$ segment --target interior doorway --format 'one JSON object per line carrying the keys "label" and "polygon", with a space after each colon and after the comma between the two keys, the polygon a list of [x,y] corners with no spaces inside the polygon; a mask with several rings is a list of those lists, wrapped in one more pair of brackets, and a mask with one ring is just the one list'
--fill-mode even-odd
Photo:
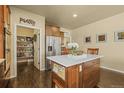
{"label": "interior doorway", "polygon": [[40,43],[41,45],[40,40],[40,29],[30,27],[19,25],[17,25],[16,28],[15,32],[16,31],[14,43],[15,51],[14,50],[15,57],[14,57],[16,65],[15,64],[16,72],[16,76],[17,76],[18,64],[33,64],[33,66],[37,68],[39,71],[40,69],[41,60],[40,62],[41,57],[40,54],[41,52]]}

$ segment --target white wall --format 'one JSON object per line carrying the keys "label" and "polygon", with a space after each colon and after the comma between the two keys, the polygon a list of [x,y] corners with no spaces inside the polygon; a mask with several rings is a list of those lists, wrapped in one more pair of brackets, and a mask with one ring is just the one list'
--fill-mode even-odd
{"label": "white wall", "polygon": [[[33,13],[19,9],[12,6],[10,7],[11,11],[11,29],[12,35],[11,36],[12,44],[11,49],[12,47],[11,52],[12,57],[11,64],[11,75],[12,77],[16,76],[16,71],[15,73],[16,69],[15,67],[16,65],[14,62],[14,58],[13,60],[14,56],[14,51],[13,47],[14,49],[13,42],[14,38],[13,35],[15,27],[16,24],[20,24],[19,21],[20,17],[34,20],[36,22],[35,26],[32,27],[37,28],[38,28],[42,31],[41,36],[41,45],[42,49],[41,47],[42,51],[41,49],[42,53],[41,52],[42,60],[41,58],[42,62],[41,66],[40,66],[42,70],[44,70],[45,64],[45,17],[43,17],[39,15],[37,15]],[[21,25],[30,26],[32,25],[29,24],[25,24],[27,23],[23,24],[21,22]]]}
{"label": "white wall", "polygon": [[[115,42],[114,39],[114,32],[122,30],[124,30],[124,13],[122,13],[99,21],[83,26],[76,29],[72,31],[72,40],[73,40],[79,44],[80,45],[80,49],[84,50],[86,53],[87,49],[87,48],[98,47],[100,49],[99,54],[104,56],[105,57],[101,59],[101,66],[103,66],[111,69],[118,70],[124,72],[124,42]],[[103,43],[96,43],[96,34],[100,34],[98,33],[106,33],[107,35],[107,42]],[[84,43],[83,39],[85,35],[86,36],[87,36],[90,35],[91,37],[92,42],[88,44]]]}
{"label": "white wall", "polygon": [[34,35],[34,29],[32,29],[21,27],[17,27],[16,35],[19,36],[26,36],[33,37]]}

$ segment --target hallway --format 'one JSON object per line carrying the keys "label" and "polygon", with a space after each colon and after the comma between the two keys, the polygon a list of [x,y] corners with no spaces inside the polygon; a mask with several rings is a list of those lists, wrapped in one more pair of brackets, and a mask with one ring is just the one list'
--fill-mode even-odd
{"label": "hallway", "polygon": [[17,67],[18,71],[18,76],[15,78],[10,80],[8,86],[10,88],[50,88],[51,84],[51,76],[50,71],[41,71],[41,72],[36,69],[33,65],[34,64],[29,63],[31,64],[27,63],[22,63],[17,65],[19,66]]}

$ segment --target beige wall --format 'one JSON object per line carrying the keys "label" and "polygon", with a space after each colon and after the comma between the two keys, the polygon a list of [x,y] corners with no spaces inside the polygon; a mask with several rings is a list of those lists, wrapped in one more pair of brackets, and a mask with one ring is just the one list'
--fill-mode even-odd
{"label": "beige wall", "polygon": [[33,37],[34,35],[34,29],[32,29],[21,27],[17,27],[17,36],[26,36]]}
{"label": "beige wall", "polygon": [[[42,51],[41,55],[42,59],[41,57],[42,64],[40,66],[41,68],[39,69],[44,70],[45,64],[45,17],[43,17],[39,15],[26,11],[16,8],[12,6],[10,6],[11,12],[11,30],[12,34],[11,37],[12,44],[11,49],[12,47],[11,52],[12,57],[11,64],[11,77],[15,77],[16,76],[16,72],[17,68],[16,67],[16,63],[13,62],[15,62],[14,59],[15,54],[14,56],[14,54],[15,50],[13,44],[14,46],[13,40],[15,39],[14,35],[14,31],[17,24],[21,25],[28,26],[35,28],[39,28],[41,31],[41,50],[42,48],[41,52]],[[36,22],[35,26],[29,25],[31,24],[24,23],[20,23],[19,21],[20,17],[34,20]]]}
{"label": "beige wall", "polygon": [[[114,39],[114,32],[122,30],[124,30],[124,13],[122,13],[117,15],[116,15],[93,23],[83,26],[72,31],[72,39],[80,45],[80,49],[84,50],[86,53],[87,48],[89,47],[93,48],[91,47],[98,47],[100,49],[100,53],[99,54],[104,56],[105,57],[101,59],[101,66],[103,66],[111,69],[118,70],[124,72],[124,42],[115,42]],[[107,42],[103,43],[96,43],[96,34],[100,34],[98,33],[106,33],[107,35]],[[92,42],[88,44],[84,43],[83,38],[84,40],[84,36],[89,36],[90,34]]]}

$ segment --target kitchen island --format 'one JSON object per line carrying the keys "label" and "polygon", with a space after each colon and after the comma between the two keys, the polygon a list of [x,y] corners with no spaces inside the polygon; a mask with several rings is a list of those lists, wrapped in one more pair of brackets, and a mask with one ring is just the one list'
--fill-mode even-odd
{"label": "kitchen island", "polygon": [[100,58],[103,56],[95,55],[88,54],[85,54],[77,56],[68,55],[52,56],[46,58],[50,60],[51,60],[52,64],[52,87],[67,88],[88,88],[92,87],[91,88],[96,86],[99,81],[100,75]]}

